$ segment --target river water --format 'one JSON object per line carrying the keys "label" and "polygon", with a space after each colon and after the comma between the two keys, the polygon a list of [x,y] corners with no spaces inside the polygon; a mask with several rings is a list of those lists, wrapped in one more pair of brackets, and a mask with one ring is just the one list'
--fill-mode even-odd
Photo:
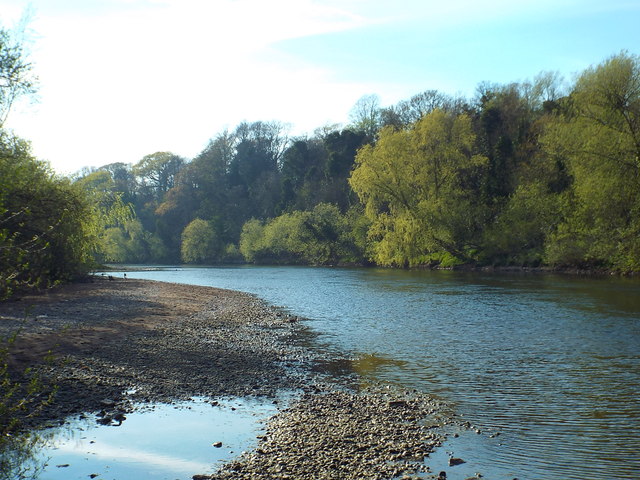
{"label": "river water", "polygon": [[640,281],[617,278],[586,278],[540,274],[495,274],[442,271],[405,271],[381,269],[345,269],[288,267],[167,268],[127,273],[129,277],[220,287],[253,293],[269,302],[309,319],[307,325],[318,334],[322,349],[347,352],[354,358],[351,367],[365,379],[381,380],[431,393],[444,399],[483,433],[454,439],[443,449],[469,460],[457,473],[461,477],[477,471],[492,479],[640,479]]}

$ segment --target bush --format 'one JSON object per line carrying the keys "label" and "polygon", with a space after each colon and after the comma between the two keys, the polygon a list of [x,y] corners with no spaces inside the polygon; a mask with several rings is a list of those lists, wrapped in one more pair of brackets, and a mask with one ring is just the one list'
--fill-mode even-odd
{"label": "bush", "polygon": [[87,273],[93,264],[93,256],[97,243],[94,227],[95,222],[91,203],[85,191],[71,184],[69,180],[55,176],[46,163],[35,160],[31,155],[27,143],[0,130],[0,300],[5,299],[21,288],[46,287],[62,281],[67,281]]}

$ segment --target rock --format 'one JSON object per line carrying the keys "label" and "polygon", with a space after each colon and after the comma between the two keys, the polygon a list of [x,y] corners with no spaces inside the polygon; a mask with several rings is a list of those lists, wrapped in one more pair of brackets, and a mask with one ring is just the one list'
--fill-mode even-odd
{"label": "rock", "polygon": [[[266,477],[293,480],[336,478],[343,480],[412,477],[427,470],[422,458],[445,440],[442,424],[451,422],[441,404],[424,394],[388,385],[372,385],[360,391],[356,377],[343,377],[338,388],[322,374],[318,375],[311,367],[326,355],[294,344],[307,342],[306,335],[294,342],[288,342],[301,326],[289,325],[284,314],[280,318],[261,303],[244,294],[213,290],[202,287],[147,283],[137,286],[136,280],[130,280],[122,291],[120,282],[112,282],[101,310],[95,310],[103,297],[92,298],[91,310],[98,328],[104,322],[116,325],[118,319],[137,319],[140,302],[151,306],[141,325],[126,325],[126,335],[110,335],[109,342],[88,344],[97,356],[74,358],[55,371],[63,381],[61,391],[66,395],[65,406],[73,404],[76,411],[102,411],[98,422],[110,425],[123,419],[117,415],[129,406],[129,399],[143,403],[198,396],[221,399],[249,394],[274,399],[279,391],[299,391],[301,398],[287,399],[277,415],[270,419],[256,449],[222,466],[214,473],[193,476],[193,480],[253,480]],[[87,307],[79,297],[76,324],[85,326]],[[352,359],[337,357],[334,364],[352,366]],[[210,444],[217,448],[230,449],[222,441]],[[65,418],[66,410],[52,418]],[[87,389],[87,383],[97,388]]]}
{"label": "rock", "polygon": [[463,459],[459,458],[451,457],[449,460],[449,466],[454,466],[466,463]]}
{"label": "rock", "polygon": [[105,416],[96,420],[97,422],[98,423],[102,425],[110,425],[112,422],[112,417],[108,415],[105,415]]}
{"label": "rock", "polygon": [[114,426],[118,426],[122,425],[123,421],[127,418],[122,412],[118,412],[113,416],[113,420],[119,422]]}

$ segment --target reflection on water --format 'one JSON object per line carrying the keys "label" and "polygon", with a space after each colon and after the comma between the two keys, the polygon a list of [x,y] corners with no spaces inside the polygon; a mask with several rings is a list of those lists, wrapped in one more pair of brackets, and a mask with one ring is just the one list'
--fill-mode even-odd
{"label": "reflection on water", "polygon": [[370,354],[364,354],[352,359],[345,359],[341,358],[335,359],[330,359],[325,361],[321,360],[316,363],[315,370],[331,374],[334,376],[342,376],[355,375],[365,379],[370,377],[374,378],[380,376],[385,369],[390,368],[395,369],[403,367],[407,362]]}
{"label": "reflection on water", "polygon": [[[52,437],[47,447],[39,452],[39,456],[48,463],[38,478],[42,480],[68,480],[93,478],[122,480],[134,478],[168,480],[179,478],[190,478],[195,474],[212,473],[221,462],[231,459],[256,443],[256,436],[262,427],[261,421],[274,414],[277,408],[271,401],[251,399],[233,399],[214,405],[202,400],[171,405],[163,404],[145,408],[129,414],[121,426],[101,426],[96,421],[96,417],[72,420],[69,425],[48,431]],[[222,447],[213,446],[221,441]]]}
{"label": "reflection on water", "polygon": [[[474,459],[474,468],[492,479],[604,479],[637,479],[640,464],[640,281],[616,278],[586,278],[530,274],[494,274],[373,269],[330,269],[291,267],[236,267],[232,268],[177,268],[151,272],[129,272],[127,276],[222,287],[250,292],[305,318],[328,350],[348,351],[356,360],[347,367],[366,376],[433,393],[455,404],[461,414],[487,432],[501,432],[496,438],[484,434],[453,439],[449,449],[465,449]],[[450,470],[448,479],[466,478],[463,468]]]}
{"label": "reflection on water", "polygon": [[46,462],[39,454],[40,449],[46,444],[48,436],[44,434],[29,433],[21,435],[8,435],[0,441],[0,479],[21,479],[36,478],[43,469]]}

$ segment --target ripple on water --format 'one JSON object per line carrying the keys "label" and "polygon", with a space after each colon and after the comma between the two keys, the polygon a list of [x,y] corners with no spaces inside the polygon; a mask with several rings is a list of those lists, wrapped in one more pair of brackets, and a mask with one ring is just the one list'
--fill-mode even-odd
{"label": "ripple on water", "polygon": [[473,435],[465,442],[454,438],[477,460],[478,470],[488,478],[599,480],[604,478],[637,479],[640,468],[640,284],[637,280],[584,278],[547,275],[513,275],[361,269],[323,269],[277,267],[177,269],[171,272],[131,273],[136,276],[249,291],[310,320],[308,324],[330,351],[387,359],[386,363],[360,362],[365,376],[442,396],[469,420],[487,430],[502,430],[501,436],[492,439]]}

